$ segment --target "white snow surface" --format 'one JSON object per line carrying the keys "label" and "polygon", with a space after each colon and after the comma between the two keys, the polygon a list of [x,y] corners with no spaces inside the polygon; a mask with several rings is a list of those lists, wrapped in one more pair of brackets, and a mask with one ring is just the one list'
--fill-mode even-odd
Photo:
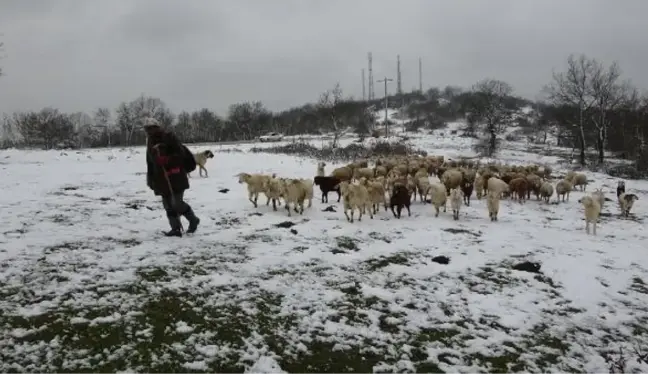
{"label": "white snow surface", "polygon": [[[605,204],[597,237],[584,234],[583,209],[577,202],[584,192],[573,192],[567,203],[547,204],[533,200],[523,204],[502,200],[498,222],[489,222],[484,200],[462,207],[460,221],[453,221],[451,211],[434,218],[433,207],[414,201],[411,215],[398,219],[382,209],[375,218],[348,223],[333,192],[329,204],[321,204],[317,188],[312,207],[290,219],[283,208],[275,213],[260,196],[258,209],[247,200],[247,190],[233,176],[240,172],[276,173],[280,176],[312,178],[318,160],[247,151],[251,145],[210,146],[217,154],[208,162],[209,178],[200,178],[193,172],[186,198],[202,221],[196,235],[169,239],[159,234],[168,227],[161,203],[145,185],[145,158],[143,148],[70,151],[0,151],[2,177],[0,256],[0,371],[177,371],[246,372],[362,371],[401,372],[572,371],[607,372],[605,353],[648,347],[648,273],[645,193],[648,189],[647,181],[627,181],[627,188],[641,197],[633,209],[634,219],[620,219],[616,203]],[[410,141],[429,152],[454,157],[471,156],[470,140],[445,133],[447,137],[417,136]],[[510,163],[555,163],[555,158],[504,149],[500,161]],[[589,173],[589,191],[602,186],[613,200],[616,180],[601,174]],[[541,263],[541,275],[511,269],[512,265],[527,260]],[[626,371],[648,371],[648,363],[628,357]],[[451,260],[446,266],[431,259],[445,255]],[[291,229],[274,227],[287,220],[296,223]],[[331,204],[338,212],[322,211]]]}

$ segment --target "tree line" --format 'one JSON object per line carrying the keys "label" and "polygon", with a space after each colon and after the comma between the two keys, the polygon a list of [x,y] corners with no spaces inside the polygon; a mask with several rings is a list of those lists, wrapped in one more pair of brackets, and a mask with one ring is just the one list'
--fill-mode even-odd
{"label": "tree line", "polygon": [[[628,80],[624,80],[618,63],[608,65],[584,55],[570,55],[563,70],[552,73],[550,82],[542,90],[544,100],[533,102],[516,96],[510,84],[496,79],[484,79],[468,89],[451,86],[388,96],[389,106],[404,108],[402,114],[411,120],[406,130],[415,130],[422,127],[437,128],[450,121],[466,120],[466,134],[480,138],[476,146],[483,155],[494,155],[497,151],[503,135],[510,126],[524,127],[541,143],[550,132],[557,136],[562,146],[570,146],[579,151],[579,163],[588,164],[587,154],[589,149],[597,150],[596,162],[603,163],[607,151],[615,152],[646,167],[648,160],[645,136],[648,131],[648,95],[642,93]],[[377,126],[373,112],[384,107],[384,98],[368,101],[345,97],[339,85],[321,94],[316,102],[277,112],[270,111],[260,102],[244,102],[231,105],[223,117],[207,107],[193,112],[183,111],[175,115],[160,98],[142,95],[115,108],[98,108],[91,113],[64,113],[54,108],[4,114],[0,128],[3,147],[76,148],[144,145],[145,137],[141,129],[145,118],[154,117],[165,127],[173,129],[184,143],[251,140],[265,133],[273,131],[291,135],[329,133],[334,147],[342,134],[350,130],[361,136],[378,135],[383,126]],[[534,108],[521,115],[521,108]]]}

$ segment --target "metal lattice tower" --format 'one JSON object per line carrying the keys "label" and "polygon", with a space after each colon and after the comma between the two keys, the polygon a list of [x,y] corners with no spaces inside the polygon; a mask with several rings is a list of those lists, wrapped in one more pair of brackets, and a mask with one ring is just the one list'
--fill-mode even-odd
{"label": "metal lattice tower", "polygon": [[388,108],[389,104],[388,97],[388,90],[387,86],[388,82],[390,82],[394,80],[385,76],[384,79],[376,81],[379,83],[384,83],[384,120],[385,132],[385,136],[388,136],[389,131],[388,124]]}
{"label": "metal lattice tower", "polygon": [[365,73],[365,69],[363,68],[361,73],[362,77],[362,97],[363,101],[365,101],[367,100],[366,93],[366,86]]}
{"label": "metal lattice tower", "polygon": [[374,86],[373,72],[372,65],[372,54],[370,51],[368,54],[368,100],[371,101],[375,99]]}
{"label": "metal lattice tower", "polygon": [[397,55],[397,93],[398,95],[402,95],[402,89],[401,70],[401,66],[400,55]]}
{"label": "metal lattice tower", "polygon": [[420,93],[424,93],[423,92],[422,85],[423,87],[422,80],[422,60],[419,56],[419,89]]}

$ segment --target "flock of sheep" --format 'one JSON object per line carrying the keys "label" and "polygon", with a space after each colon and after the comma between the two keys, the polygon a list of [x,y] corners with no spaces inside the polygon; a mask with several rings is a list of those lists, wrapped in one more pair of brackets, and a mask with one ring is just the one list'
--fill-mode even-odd
{"label": "flock of sheep", "polygon": [[[370,160],[357,161],[335,169],[329,175],[325,175],[325,162],[319,162],[314,180],[304,179],[279,178],[275,175],[241,173],[237,175],[239,182],[247,184],[249,199],[256,208],[261,192],[267,197],[266,205],[272,202],[274,211],[283,198],[285,208],[291,217],[291,206],[295,212],[303,214],[305,201],[308,200],[308,207],[312,206],[313,186],[318,185],[322,193],[321,203],[328,202],[328,192],[337,192],[338,200],[343,202],[345,216],[349,222],[354,222],[354,213],[358,212],[358,222],[367,212],[372,219],[382,205],[386,211],[390,208],[395,217],[400,218],[403,207],[411,215],[410,204],[417,199],[424,204],[430,203],[435,208],[435,218],[439,215],[441,207],[445,213],[448,200],[454,217],[457,221],[463,204],[469,206],[473,190],[478,200],[485,196],[490,221],[497,221],[501,198],[508,198],[523,203],[534,195],[548,204],[555,191],[558,201],[569,201],[569,193],[576,188],[585,191],[588,181],[585,174],[571,171],[554,185],[551,181],[551,167],[535,165],[520,166],[492,163],[484,165],[472,160],[446,161],[443,156],[394,156],[372,160],[375,166],[369,167]],[[578,201],[584,208],[587,234],[592,223],[595,236],[597,221],[604,203],[611,200],[606,198],[602,190],[598,189]],[[625,192],[625,183],[620,181],[617,188],[617,199],[623,215],[627,217],[638,196]]]}

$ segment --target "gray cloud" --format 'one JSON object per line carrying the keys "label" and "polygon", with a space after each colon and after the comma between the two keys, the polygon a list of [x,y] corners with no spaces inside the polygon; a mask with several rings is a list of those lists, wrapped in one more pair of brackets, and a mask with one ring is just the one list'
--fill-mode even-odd
{"label": "gray cloud", "polygon": [[[375,78],[396,76],[396,55],[401,54],[403,89],[418,87],[418,56],[423,58],[424,87],[452,84],[468,86],[487,76],[511,82],[518,94],[533,98],[550,79],[552,70],[562,68],[569,53],[584,53],[608,63],[617,59],[627,76],[642,88],[648,88],[648,77],[643,71],[648,64],[648,56],[643,39],[648,31],[643,15],[648,14],[648,3],[644,0],[609,1],[605,0],[537,1],[530,0],[448,1],[417,0],[393,1],[239,0],[235,1],[125,0],[3,0],[0,6],[0,35],[5,44],[5,58],[0,61],[6,76],[0,78],[0,112],[55,106],[65,111],[92,110],[100,106],[114,107],[143,93],[161,98],[175,111],[208,107],[224,115],[229,104],[245,100],[261,100],[273,109],[281,109],[316,100],[319,94],[339,81],[347,95],[361,96],[360,70],[367,65],[366,52],[373,51]],[[376,96],[383,96],[382,86],[376,84]]]}

